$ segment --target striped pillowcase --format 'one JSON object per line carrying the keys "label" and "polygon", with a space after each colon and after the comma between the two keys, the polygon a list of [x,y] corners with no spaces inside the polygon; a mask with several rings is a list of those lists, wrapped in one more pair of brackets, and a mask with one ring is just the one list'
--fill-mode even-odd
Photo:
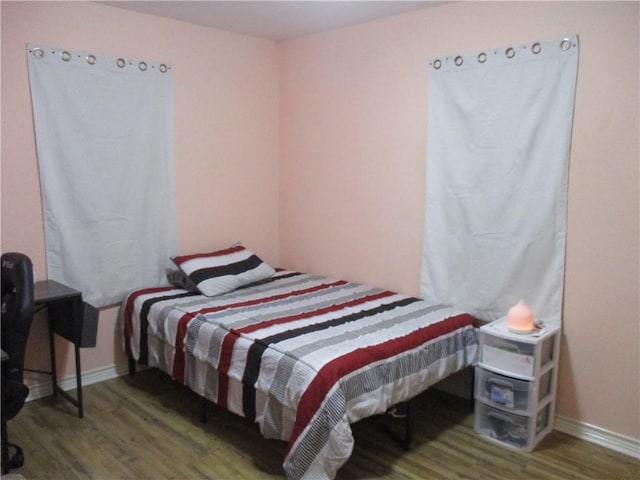
{"label": "striped pillowcase", "polygon": [[272,277],[276,271],[241,244],[230,248],[214,252],[172,257],[172,261],[185,273],[203,295],[212,296],[230,292],[242,286]]}

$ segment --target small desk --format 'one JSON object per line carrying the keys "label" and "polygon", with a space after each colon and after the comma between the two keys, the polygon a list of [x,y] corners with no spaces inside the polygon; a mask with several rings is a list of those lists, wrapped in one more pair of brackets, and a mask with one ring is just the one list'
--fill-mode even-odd
{"label": "small desk", "polygon": [[[85,305],[83,301],[81,292],[53,280],[43,280],[35,283],[34,295],[35,311],[39,311],[46,308],[48,312],[49,336],[50,346],[51,372],[44,372],[52,374],[53,394],[54,398],[58,393],[77,407],[79,419],[83,417],[83,408],[80,358],[81,334]],[[73,397],[59,387],[57,377],[54,332],[74,344],[77,392],[77,399]]]}

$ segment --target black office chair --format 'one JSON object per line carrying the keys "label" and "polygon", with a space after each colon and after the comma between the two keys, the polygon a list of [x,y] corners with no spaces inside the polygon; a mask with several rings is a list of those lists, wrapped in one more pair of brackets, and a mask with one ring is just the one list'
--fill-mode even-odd
{"label": "black office chair", "polygon": [[[29,389],[23,382],[24,359],[26,344],[33,317],[34,307],[34,287],[32,263],[28,256],[20,253],[6,253],[1,255],[1,293],[2,297],[1,318],[1,346],[3,351],[2,370],[2,409],[1,413],[2,427],[2,474],[8,473],[10,469],[22,467],[24,460],[24,455],[22,449],[16,445],[8,443],[7,421],[15,417],[22,408],[29,393]],[[14,449],[14,454],[9,458],[9,448]]]}

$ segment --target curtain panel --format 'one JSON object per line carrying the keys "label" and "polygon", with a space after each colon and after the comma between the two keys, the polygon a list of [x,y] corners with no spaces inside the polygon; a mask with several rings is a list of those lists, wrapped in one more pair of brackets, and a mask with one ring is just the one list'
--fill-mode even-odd
{"label": "curtain panel", "polygon": [[509,308],[521,299],[529,304],[541,321],[561,321],[564,278],[568,172],[578,59],[578,39],[575,35],[548,41],[436,58],[429,63],[425,230],[421,280],[421,296],[460,307],[480,318],[489,321],[505,316]]}
{"label": "curtain panel", "polygon": [[59,281],[82,291],[85,300],[99,307],[118,303],[130,289],[163,282],[169,259],[176,251],[176,229],[171,66],[157,62],[120,58],[28,44],[27,53],[42,198],[48,278]]}

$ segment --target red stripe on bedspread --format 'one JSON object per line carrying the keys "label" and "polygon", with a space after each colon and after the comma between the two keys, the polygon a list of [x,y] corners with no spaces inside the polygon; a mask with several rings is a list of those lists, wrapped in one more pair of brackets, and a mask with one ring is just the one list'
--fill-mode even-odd
{"label": "red stripe on bedspread", "polygon": [[[204,315],[220,311],[251,306],[263,303],[267,303],[290,297],[298,296],[329,288],[346,284],[348,282],[340,280],[335,282],[318,285],[316,286],[275,295],[267,297],[263,297],[231,304],[205,308],[186,314],[179,320],[176,334],[173,370],[173,378],[178,381],[184,383],[185,354],[184,353],[184,339],[186,336],[188,324],[193,318],[199,314]],[[230,362],[230,355],[227,357],[221,355],[220,365],[218,367],[220,374],[220,383],[218,388],[219,394],[218,404],[222,406],[226,406],[227,385],[226,376]],[[223,352],[229,337],[225,337],[223,345]],[[230,350],[233,350],[233,343]]]}
{"label": "red stripe on bedspread", "polygon": [[220,363],[218,367],[218,395],[217,404],[226,409],[227,408],[228,390],[229,379],[227,374],[230,367],[233,350],[237,337],[234,335],[226,335],[221,346],[220,357]]}
{"label": "red stripe on bedspread", "polygon": [[[228,388],[228,378],[227,374],[231,365],[231,361],[234,348],[236,342],[241,335],[254,332],[274,325],[288,323],[332,312],[351,307],[388,296],[394,295],[394,293],[389,291],[384,291],[377,294],[371,295],[346,302],[319,309],[285,317],[277,318],[261,322],[237,329],[231,329],[230,334],[225,337],[221,348],[220,361],[218,367],[219,374],[218,393],[218,398],[217,403],[222,407],[226,408],[227,404]],[[340,281],[330,284],[325,284],[321,287],[338,286],[347,282]],[[306,290],[313,290],[318,289],[318,287],[314,287]]]}
{"label": "red stripe on bedspread", "polygon": [[445,335],[465,326],[472,326],[476,324],[476,320],[469,314],[461,314],[422,328],[402,337],[396,338],[379,344],[357,349],[333,360],[328,363],[321,369],[305,391],[298,406],[297,415],[290,439],[288,448],[289,450],[317,412],[328,393],[341,378],[368,365],[414,349],[427,342],[442,335]]}
{"label": "red stripe on bedspread", "polygon": [[234,329],[233,331],[241,334],[245,334],[249,333],[278,324],[282,324],[326,314],[337,310],[354,306],[389,296],[394,295],[394,293],[389,291],[384,291],[379,293],[356,299],[343,303],[335,305],[290,316],[273,319],[244,327],[240,329]]}
{"label": "red stripe on bedspread", "polygon": [[[141,296],[176,289],[172,286],[164,286],[162,287],[157,287],[134,291],[127,297],[124,314],[124,324],[125,346],[125,352],[130,358],[132,355],[131,346],[130,344],[133,333],[133,329],[132,318],[135,301]],[[141,331],[141,335],[145,333]]]}

